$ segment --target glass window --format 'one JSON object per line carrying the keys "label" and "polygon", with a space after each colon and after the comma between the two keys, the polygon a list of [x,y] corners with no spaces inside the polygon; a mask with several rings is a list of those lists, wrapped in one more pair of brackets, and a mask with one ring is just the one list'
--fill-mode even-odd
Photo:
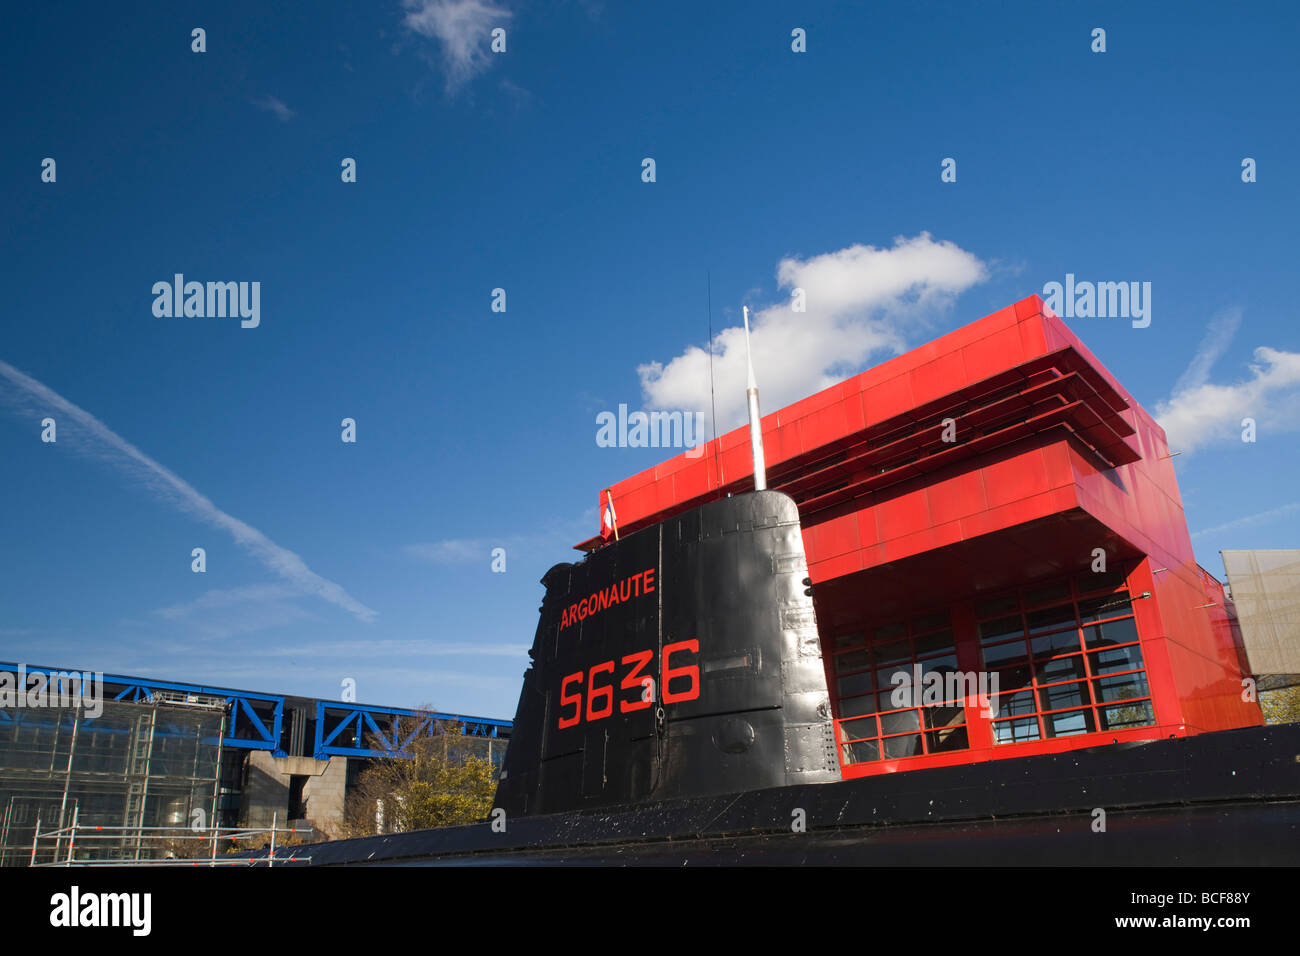
{"label": "glass window", "polygon": [[1087,676],[1085,671],[1082,653],[1073,656],[1057,658],[1035,662],[1035,678],[1040,683],[1053,683]]}
{"label": "glass window", "polygon": [[1097,621],[1132,614],[1132,605],[1126,592],[1121,594],[1111,595],[1105,595],[1081,600],[1079,605],[1081,619],[1084,624]]}
{"label": "glass window", "polygon": [[839,678],[837,682],[838,696],[842,698],[847,696],[860,694],[873,689],[871,672],[864,672],[853,676]]}
{"label": "glass window", "polygon": [[870,666],[870,656],[868,651],[862,650],[835,655],[835,673],[845,673],[864,669]]}
{"label": "glass window", "polygon": [[924,721],[927,730],[934,730],[964,724],[965,720],[964,708],[959,706],[952,706],[948,707],[927,707],[923,709]]}
{"label": "glass window", "polygon": [[880,758],[879,743],[875,741],[860,741],[852,743],[846,743],[841,746],[841,755],[844,763],[849,764],[876,761]]}
{"label": "glass window", "polygon": [[875,716],[854,720],[844,720],[839,723],[843,740],[853,740],[863,738],[870,738],[878,736],[877,724]]}
{"label": "glass window", "polygon": [[1031,682],[1029,665],[1025,664],[1012,667],[1008,667],[997,671],[999,691],[1005,692],[1029,686]]}
{"label": "glass window", "polygon": [[839,702],[839,715],[844,718],[855,717],[876,712],[876,699],[874,695],[844,699]]}
{"label": "glass window", "polygon": [[1028,626],[1031,634],[1060,629],[1064,627],[1073,627],[1076,623],[1075,611],[1073,602],[1053,607],[1028,612],[1027,617]]}
{"label": "glass window", "polygon": [[894,759],[921,755],[922,751],[920,733],[894,737],[887,737],[882,740],[886,757]]}
{"label": "glass window", "polygon": [[[1149,688],[1124,571],[1079,575],[1071,579],[1032,585],[1016,595],[1001,595],[976,604],[984,665],[994,671],[999,692],[992,726],[995,743],[1001,744],[1089,733],[1126,726],[1149,726],[1154,722]],[[1019,634],[1022,613],[1028,642],[1007,638]],[[1026,651],[1033,655],[1026,667]]]}
{"label": "glass window", "polygon": [[1097,591],[1113,591],[1125,585],[1126,577],[1126,572],[1118,569],[1104,572],[1091,572],[1083,574],[1075,579],[1075,585],[1079,593],[1089,593]]}
{"label": "glass window", "polygon": [[982,619],[998,616],[1004,616],[1008,613],[1018,609],[1018,600],[1015,594],[1010,594],[981,601],[976,606],[977,616]]}
{"label": "glass window", "polygon": [[1094,681],[1094,690],[1098,702],[1107,702],[1148,696],[1149,690],[1145,674],[1139,671],[1134,673],[1108,677],[1104,677]]}
{"label": "glass window", "polygon": [[878,664],[883,665],[909,660],[911,656],[909,641],[902,641],[879,645],[874,648]]}
{"label": "glass window", "polygon": [[1016,635],[1020,635],[1024,633],[1021,617],[1017,615],[1005,617],[979,623],[979,634],[981,642],[986,644],[1009,638]]}
{"label": "glass window", "polygon": [[938,632],[916,638],[914,642],[917,655],[921,656],[933,653],[948,652],[953,650],[955,646],[952,630],[943,630]]}
{"label": "glass window", "polygon": [[922,634],[931,631],[949,627],[949,614],[945,612],[921,617],[913,621],[912,628],[913,634]]}
{"label": "glass window", "polygon": [[[965,718],[965,700],[943,700],[951,693],[961,698],[963,687],[952,676],[956,671],[955,639],[948,611],[921,614],[907,621],[868,627],[873,642],[869,648],[860,647],[855,635],[836,640],[846,648],[835,654],[835,707],[842,759],[847,763],[889,756],[895,758],[969,747]],[[1026,649],[1022,639],[1013,653],[1021,660],[1026,660]],[[878,753],[857,746],[865,741],[878,747]],[[1018,614],[1014,623],[1016,635],[1023,634]]]}
{"label": "glass window", "polygon": [[876,688],[881,691],[887,691],[899,687],[909,687],[913,680],[913,670],[910,662],[905,664],[899,664],[888,667],[881,668],[876,671]]}
{"label": "glass window", "polygon": [[1138,640],[1137,631],[1134,618],[1130,617],[1101,624],[1095,624],[1084,628],[1085,639],[1089,647],[1094,647],[1134,642]]}
{"label": "glass window", "polygon": [[954,654],[920,660],[919,667],[923,680],[926,674],[936,672],[942,675],[957,671],[957,660]]}
{"label": "glass window", "polygon": [[917,710],[909,709],[887,714],[881,714],[880,721],[882,734],[894,734],[918,730],[919,724]]}
{"label": "glass window", "polygon": [[1040,739],[1038,723],[1035,717],[1000,721],[993,723],[994,738],[996,743],[1015,743]]}
{"label": "glass window", "polygon": [[1028,656],[1024,640],[1019,640],[983,648],[983,657],[986,667],[992,668],[1016,662],[1027,660]]}
{"label": "glass window", "polygon": [[920,694],[911,684],[910,680],[906,685],[895,686],[889,689],[880,691],[878,695],[878,708],[880,712],[896,710],[920,705]]}
{"label": "glass window", "polygon": [[865,644],[865,636],[860,633],[855,633],[838,637],[834,640],[836,649],[854,647]]}
{"label": "glass window", "polygon": [[1091,710],[1080,710],[1073,712],[1043,715],[1043,719],[1048,737],[1062,737],[1092,732],[1095,728]]}
{"label": "glass window", "polygon": [[1069,582],[1063,581],[1026,589],[1024,593],[1025,606],[1031,607],[1071,598]]}
{"label": "glass window", "polygon": [[1123,647],[1105,649],[1089,654],[1091,667],[1094,674],[1099,675],[1121,671],[1131,670],[1142,667],[1142,657],[1140,649],[1136,644]]}
{"label": "glass window", "polygon": [[1071,629],[1037,637],[1031,639],[1031,648],[1035,657],[1048,657],[1068,653],[1081,651],[1079,632],[1075,627]]}
{"label": "glass window", "polygon": [[1046,711],[1085,706],[1091,703],[1084,681],[1075,683],[1054,685],[1049,687],[1040,688],[1038,692],[1041,710]]}
{"label": "glass window", "polygon": [[900,623],[877,627],[873,632],[873,642],[877,643],[901,637],[906,635],[906,629],[905,625]]}
{"label": "glass window", "polygon": [[1100,710],[1101,725],[1103,730],[1115,730],[1129,727],[1146,726],[1155,724],[1153,711],[1150,701],[1140,701],[1132,703],[1102,708]]}
{"label": "glass window", "polygon": [[969,747],[968,734],[965,725],[938,731],[931,731],[926,734],[928,750],[933,753],[965,749]]}
{"label": "glass window", "polygon": [[919,665],[921,669],[922,680],[918,689],[921,695],[920,703],[927,705],[942,702],[952,702],[961,697],[969,682],[959,673],[955,656],[950,655],[921,661]]}
{"label": "glass window", "polygon": [[1000,695],[996,702],[995,717],[1019,716],[1035,713],[1036,709],[1034,705],[1033,693],[1029,691],[1018,691],[1014,693]]}

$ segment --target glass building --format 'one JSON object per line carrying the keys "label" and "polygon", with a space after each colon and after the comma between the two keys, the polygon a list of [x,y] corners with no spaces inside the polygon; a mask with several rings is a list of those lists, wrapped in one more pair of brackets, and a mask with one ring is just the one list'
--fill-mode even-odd
{"label": "glass building", "polygon": [[[225,703],[121,702],[106,700],[91,708],[76,706],[11,707],[0,711],[0,866],[29,865],[38,821],[42,834],[72,827],[75,818],[79,833],[97,826],[119,828],[112,839],[79,840],[75,850],[77,861],[147,859],[157,856],[157,832],[148,828],[191,826],[197,818],[205,827],[214,819],[225,722]],[[36,863],[66,859],[69,850],[67,838],[41,838]]]}

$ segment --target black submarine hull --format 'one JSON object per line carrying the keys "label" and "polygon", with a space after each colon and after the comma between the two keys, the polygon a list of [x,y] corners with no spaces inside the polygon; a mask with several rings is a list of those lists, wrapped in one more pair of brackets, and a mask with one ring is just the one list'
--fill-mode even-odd
{"label": "black submarine hull", "polygon": [[922,770],[815,785],[799,785],[572,813],[548,814],[466,826],[346,840],[280,850],[314,866],[359,864],[452,866],[611,865],[648,866],[716,865],[1053,866],[1295,866],[1300,838],[1300,724],[1287,724]]}

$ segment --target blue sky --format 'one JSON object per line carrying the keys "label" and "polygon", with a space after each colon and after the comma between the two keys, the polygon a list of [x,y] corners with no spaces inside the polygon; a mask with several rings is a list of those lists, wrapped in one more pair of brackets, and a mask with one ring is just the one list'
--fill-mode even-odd
{"label": "blue sky", "polygon": [[[1300,342],[1296,306],[1296,11],[1289,5],[1079,3],[646,5],[384,0],[268,10],[267,4],[25,5],[10,12],[5,29],[0,201],[6,297],[0,353],[0,658],[331,697],[352,677],[362,701],[512,717],[547,568],[597,530],[597,490],[667,456],[661,450],[597,447],[595,414],[618,406],[702,408],[710,281],[721,425],[735,424],[741,397],[736,332],[742,303],[756,310],[755,356],[767,410],[1063,280],[1151,282],[1151,325],[1116,317],[1067,320],[1084,342],[1169,429],[1199,561],[1221,577],[1220,548],[1293,548],[1300,539]],[[260,320],[154,316],[152,286],[178,273],[190,280],[260,282]],[[787,305],[794,286],[808,288],[809,312],[796,320]],[[42,443],[40,421],[54,407],[59,441]],[[1257,441],[1239,440],[1243,416],[1257,418]],[[506,573],[491,572],[491,548],[506,548]],[[506,29],[506,52],[489,52],[492,28]],[[940,182],[941,160],[956,159],[957,182]],[[207,572],[191,572],[192,548],[206,548]],[[357,182],[340,181],[343,158],[356,159]],[[1257,182],[1242,183],[1242,158],[1256,160]],[[191,51],[192,28],[206,30],[206,53]],[[356,443],[339,439],[345,417],[357,421]],[[806,30],[806,53],[791,51],[793,28]],[[491,311],[494,288],[506,289],[506,312]],[[1093,28],[1106,30],[1106,52],[1093,53]],[[55,159],[55,182],[42,182],[43,158]],[[641,181],[644,158],[655,159],[655,182]]]}

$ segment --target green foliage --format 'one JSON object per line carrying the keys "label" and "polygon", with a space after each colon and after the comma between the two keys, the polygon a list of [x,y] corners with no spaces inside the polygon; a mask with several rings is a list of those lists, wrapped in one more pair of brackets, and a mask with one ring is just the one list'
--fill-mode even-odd
{"label": "green foliage", "polygon": [[[460,825],[483,821],[491,811],[497,780],[497,770],[490,761],[473,753],[473,740],[462,736],[460,726],[450,722],[438,723],[436,735],[419,734],[409,746],[410,758],[376,759],[359,776],[345,807],[344,835],[357,836]],[[409,735],[417,725],[418,718],[404,718],[397,727],[401,739]]]}
{"label": "green foliage", "polygon": [[1289,687],[1267,691],[1262,691],[1259,695],[1260,706],[1267,724],[1275,724],[1300,722],[1300,685],[1294,685]]}

